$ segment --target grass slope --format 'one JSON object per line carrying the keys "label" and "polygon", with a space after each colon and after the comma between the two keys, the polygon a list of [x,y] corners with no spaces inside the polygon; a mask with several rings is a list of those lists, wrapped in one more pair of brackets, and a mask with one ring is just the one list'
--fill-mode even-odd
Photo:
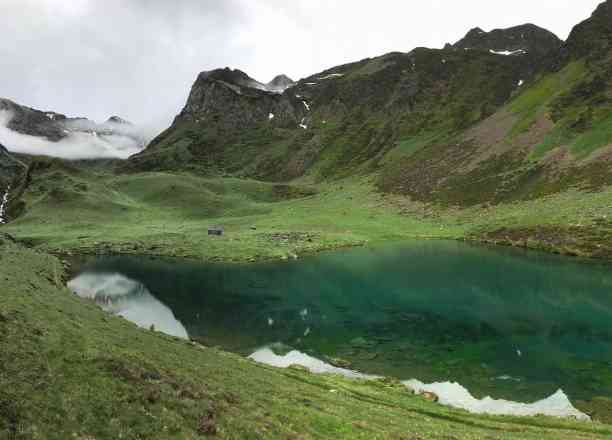
{"label": "grass slope", "polygon": [[[2,229],[45,251],[87,253],[110,252],[187,257],[208,260],[232,260],[241,261],[268,258],[290,258],[294,255],[367,243],[415,238],[477,239],[544,249],[567,254],[612,258],[612,189],[596,192],[570,191],[535,200],[467,208],[445,207],[411,201],[405,197],[382,194],[376,191],[372,177],[358,177],[322,184],[275,184],[229,178],[204,178],[184,173],[147,173],[117,176],[106,172],[82,171],[63,162],[55,162],[49,167],[32,174],[31,182],[23,197],[27,207],[25,214]],[[554,238],[531,239],[536,229],[544,227],[556,232]],[[208,237],[207,226],[221,224],[226,230],[224,237]],[[521,237],[512,237],[508,230],[522,230]]]}
{"label": "grass slope", "polygon": [[137,328],[125,320],[105,314],[95,305],[79,299],[63,287],[63,268],[57,258],[21,247],[2,237],[0,252],[2,266],[0,306],[0,439],[184,439],[210,437],[232,439],[330,439],[508,439],[604,439],[612,435],[610,426],[540,417],[524,418],[478,416],[440,406],[408,393],[403,387],[391,380],[368,382],[351,381],[333,376],[315,376],[299,369],[279,370],[259,365],[237,356]]}

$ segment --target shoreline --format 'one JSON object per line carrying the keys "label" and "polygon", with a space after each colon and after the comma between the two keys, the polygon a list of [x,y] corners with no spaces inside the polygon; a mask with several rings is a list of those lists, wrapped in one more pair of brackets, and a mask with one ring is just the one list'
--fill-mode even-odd
{"label": "shoreline", "polygon": [[28,246],[24,240],[14,237],[17,243],[41,250],[62,259],[67,259],[83,257],[137,257],[167,259],[177,259],[185,261],[204,263],[243,264],[249,264],[297,260],[303,257],[312,257],[322,253],[339,251],[365,247],[371,245],[379,245],[397,243],[416,240],[431,241],[447,240],[497,248],[509,248],[536,252],[568,258],[574,260],[595,263],[612,264],[612,255],[600,256],[585,252],[578,252],[562,246],[552,247],[540,241],[530,240],[491,239],[484,235],[479,236],[469,235],[468,236],[452,238],[448,237],[426,236],[420,236],[371,241],[366,241],[336,245],[322,246],[317,248],[295,249],[282,255],[251,255],[241,256],[237,254],[232,256],[187,254],[181,255],[148,251],[146,247],[142,248],[137,248],[132,251],[121,249],[126,243],[114,248],[112,244],[105,243],[98,249],[69,248],[65,249],[39,249],[40,245]]}

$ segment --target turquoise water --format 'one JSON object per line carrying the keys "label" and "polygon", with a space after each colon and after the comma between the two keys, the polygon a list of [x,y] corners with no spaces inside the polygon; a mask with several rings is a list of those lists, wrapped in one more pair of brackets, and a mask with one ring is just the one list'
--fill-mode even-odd
{"label": "turquoise water", "polygon": [[403,379],[417,378],[426,382],[456,380],[476,395],[525,401],[544,398],[562,387],[572,399],[587,399],[597,396],[612,397],[612,266],[511,249],[482,247],[456,242],[426,241],[326,253],[292,262],[270,262],[245,265],[209,264],[142,258],[102,258],[79,261],[75,266],[76,275],[88,277],[88,283],[81,283],[80,291],[96,291],[98,301],[146,327],[153,323],[157,329],[181,336],[183,331],[194,339],[246,355],[263,346],[278,343],[322,359],[339,358],[342,364],[366,373],[391,375]]}

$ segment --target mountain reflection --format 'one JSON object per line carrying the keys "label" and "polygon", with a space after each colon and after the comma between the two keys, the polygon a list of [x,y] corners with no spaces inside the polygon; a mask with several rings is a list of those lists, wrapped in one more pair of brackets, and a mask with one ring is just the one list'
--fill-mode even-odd
{"label": "mountain reflection", "polygon": [[103,310],[123,317],[143,328],[151,328],[169,335],[187,339],[188,335],[186,330],[182,323],[178,321],[171,310],[151,294],[143,284],[117,273],[104,273],[86,272],[68,282],[68,286],[74,293],[83,298],[91,299],[101,306]]}

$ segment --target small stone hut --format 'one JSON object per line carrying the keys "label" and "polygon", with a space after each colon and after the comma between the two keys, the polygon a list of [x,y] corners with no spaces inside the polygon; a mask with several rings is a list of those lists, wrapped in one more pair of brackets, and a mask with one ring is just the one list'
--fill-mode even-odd
{"label": "small stone hut", "polygon": [[208,235],[211,236],[222,236],[224,233],[224,228],[221,226],[212,226],[208,227]]}

